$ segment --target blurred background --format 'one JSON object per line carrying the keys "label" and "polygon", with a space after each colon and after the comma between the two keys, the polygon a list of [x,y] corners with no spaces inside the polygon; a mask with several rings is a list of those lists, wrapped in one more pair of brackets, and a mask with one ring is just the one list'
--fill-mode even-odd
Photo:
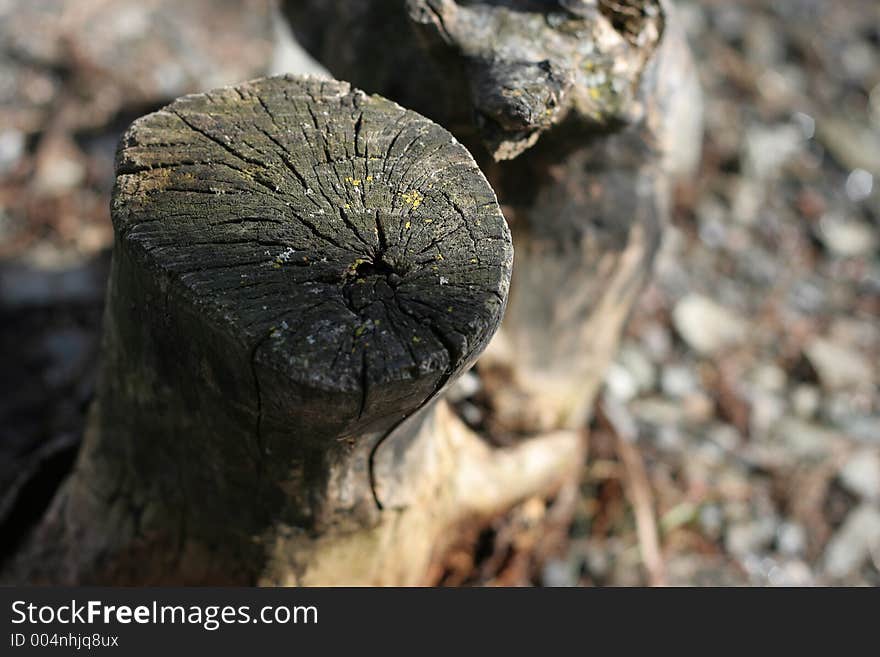
{"label": "blurred background", "polygon": [[[653,281],[642,295],[606,383],[605,397],[631,419],[635,460],[627,458],[600,424],[594,430],[578,511],[569,538],[531,580],[548,585],[621,585],[663,583],[682,585],[880,585],[880,139],[880,4],[873,0],[740,0],[678,1],[696,58],[706,99],[706,128],[700,176],[678,190],[674,219],[666,230]],[[0,0],[0,553],[8,551],[44,508],[75,455],[93,389],[103,298],[112,237],[108,208],[117,138],[133,119],[179,96],[271,73],[316,69],[297,48],[269,0]],[[657,537],[646,545],[635,518],[646,512],[656,518]],[[494,584],[514,583],[519,574],[495,567]]]}

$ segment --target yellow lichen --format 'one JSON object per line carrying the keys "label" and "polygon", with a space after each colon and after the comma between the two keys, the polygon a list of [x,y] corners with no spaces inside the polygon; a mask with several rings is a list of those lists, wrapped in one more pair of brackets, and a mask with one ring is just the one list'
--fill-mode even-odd
{"label": "yellow lichen", "polygon": [[406,203],[411,205],[413,210],[417,209],[421,204],[424,198],[422,194],[417,190],[413,190],[409,192],[402,194],[402,197]]}

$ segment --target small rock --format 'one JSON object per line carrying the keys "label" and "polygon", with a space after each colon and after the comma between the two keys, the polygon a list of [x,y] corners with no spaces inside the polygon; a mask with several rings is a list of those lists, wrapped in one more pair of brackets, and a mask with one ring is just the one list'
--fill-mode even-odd
{"label": "small rock", "polygon": [[547,562],[544,566],[542,574],[543,585],[547,587],[572,587],[578,585],[578,579],[576,569],[573,564],[567,561],[555,559]]}
{"label": "small rock", "polygon": [[680,336],[693,349],[703,355],[715,353],[725,347],[740,343],[745,339],[748,328],[746,323],[731,311],[701,295],[691,294],[679,301],[673,310],[673,323]]}
{"label": "small rock", "polygon": [[834,158],[847,170],[863,169],[876,175],[880,175],[880,136],[867,125],[858,124],[847,117],[825,117],[817,121],[817,131],[819,138]]}
{"label": "small rock", "polygon": [[854,416],[850,415],[844,424],[844,428],[850,436],[870,444],[880,445],[880,416]]}
{"label": "small rock", "polygon": [[678,365],[672,365],[663,368],[661,376],[661,389],[664,395],[671,397],[678,398],[697,392],[699,388],[697,380],[692,370],[686,367]]}
{"label": "small rock", "polygon": [[811,385],[799,385],[791,392],[791,404],[794,411],[797,416],[803,419],[812,419],[816,414],[819,408],[821,400],[819,388]]}
{"label": "small rock", "polygon": [[813,585],[814,581],[813,574],[808,565],[804,562],[800,560],[795,560],[784,563],[776,563],[769,570],[767,574],[768,581],[771,586],[794,587],[804,587]]}
{"label": "small rock", "polygon": [[34,187],[38,192],[51,195],[64,193],[80,185],[86,177],[86,168],[84,158],[78,148],[69,140],[65,138],[53,138],[42,144],[38,153],[36,169],[33,179]]}
{"label": "small rock", "polygon": [[750,381],[763,391],[774,393],[779,392],[786,388],[787,380],[786,372],[774,364],[763,364],[758,366],[750,372],[749,377]]}
{"label": "small rock", "polygon": [[852,257],[870,255],[877,247],[877,238],[875,230],[863,222],[846,218],[839,214],[829,213],[822,217],[819,223],[819,238],[831,254],[841,257]]}
{"label": "small rock", "polygon": [[641,335],[641,342],[653,362],[658,362],[664,360],[669,354],[671,350],[671,339],[669,330],[664,325],[657,323],[652,323],[647,326]]}
{"label": "small rock", "polygon": [[880,453],[873,449],[864,449],[857,452],[848,459],[839,472],[840,480],[843,486],[853,493],[868,501],[880,501]]}
{"label": "small rock", "polygon": [[605,376],[605,383],[608,393],[615,398],[625,402],[633,399],[639,394],[638,385],[635,379],[629,371],[617,362],[613,362],[609,366]]}
{"label": "small rock", "polygon": [[639,394],[650,391],[654,388],[656,381],[656,371],[654,365],[648,358],[642,349],[632,344],[624,344],[619,351],[617,358],[617,362],[627,370],[632,377],[637,387]]}
{"label": "small rock", "polygon": [[802,131],[798,126],[791,124],[772,126],[753,126],[748,129],[744,140],[746,169],[752,177],[761,180],[774,177],[787,162],[802,149],[805,141]]}
{"label": "small rock", "polygon": [[679,404],[671,402],[661,397],[649,397],[637,399],[633,401],[629,408],[637,420],[644,422],[650,425],[662,427],[669,427],[679,424],[683,418],[683,413]]}
{"label": "small rock", "polygon": [[18,162],[24,152],[25,144],[25,134],[16,130],[2,130],[0,133],[0,176],[8,173]]}
{"label": "small rock", "polygon": [[791,417],[785,417],[774,426],[773,433],[775,437],[792,457],[819,460],[828,456],[831,451],[840,441],[841,437],[837,432],[819,425],[810,423]]}
{"label": "small rock", "polygon": [[463,401],[456,405],[457,410],[465,422],[472,426],[478,426],[483,420],[483,413],[481,409],[473,404]]}
{"label": "small rock", "polygon": [[780,419],[785,416],[786,406],[785,401],[781,396],[774,394],[759,394],[750,396],[750,413],[748,419],[750,433],[756,437],[766,436]]}
{"label": "small rock", "polygon": [[713,540],[720,538],[724,525],[724,515],[722,509],[716,504],[706,504],[701,507],[698,516],[698,523],[704,535]]}
{"label": "small rock", "polygon": [[777,530],[776,521],[770,517],[765,517],[748,522],[735,524],[729,527],[725,539],[725,545],[728,552],[740,558],[753,554],[767,547],[774,540]]}
{"label": "small rock", "polygon": [[816,371],[823,386],[831,390],[858,387],[866,387],[872,385],[874,378],[874,373],[869,361],[860,353],[847,347],[825,339],[816,338],[806,346],[805,353],[809,361]]}
{"label": "small rock", "polygon": [[732,453],[742,443],[742,437],[740,433],[733,425],[718,423],[707,429],[707,437],[714,443],[724,450]]}
{"label": "small rock", "polygon": [[869,172],[862,169],[855,169],[848,176],[845,186],[845,190],[848,197],[854,202],[860,202],[870,197],[873,189],[874,179],[873,175]]}
{"label": "small rock", "polygon": [[880,553],[880,511],[875,506],[863,504],[849,513],[841,527],[828,543],[824,556],[825,572],[834,579],[842,579],[857,572],[873,553]]}
{"label": "small rock", "polygon": [[712,419],[715,413],[715,405],[712,399],[700,392],[685,395],[681,401],[685,419],[692,424],[702,424]]}
{"label": "small rock", "polygon": [[807,544],[807,536],[806,531],[803,526],[794,522],[786,521],[780,524],[777,533],[777,546],[780,552],[784,555],[793,557],[800,556],[805,552]]}
{"label": "small rock", "polygon": [[481,382],[478,376],[472,371],[466,372],[452,384],[446,393],[446,399],[451,403],[456,403],[473,396],[481,389]]}

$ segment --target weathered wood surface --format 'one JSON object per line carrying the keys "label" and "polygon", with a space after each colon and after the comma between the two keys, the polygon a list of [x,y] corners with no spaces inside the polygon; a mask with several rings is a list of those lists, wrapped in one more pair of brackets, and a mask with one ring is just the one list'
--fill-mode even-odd
{"label": "weathered wood surface", "polygon": [[[579,434],[579,454],[586,452],[586,424],[632,307],[649,276],[675,181],[693,176],[699,156],[702,106],[697,78],[680,22],[668,0],[507,0],[501,1],[407,0],[405,11],[402,3],[287,0],[282,5],[300,42],[334,74],[412,107],[443,124],[472,149],[499,198],[512,231],[517,254],[508,308],[501,330],[477,365],[484,390],[476,401],[487,411],[479,427],[497,443],[527,446],[549,430]],[[555,490],[573,490],[580,473],[560,466]],[[555,523],[567,513],[562,494],[553,513]]]}
{"label": "weathered wood surface", "polygon": [[[182,99],[134,123],[120,144],[112,209],[116,241],[107,308],[98,398],[78,465],[7,578],[31,581],[142,583],[146,582],[349,583],[420,581],[442,532],[463,512],[494,512],[493,500],[509,504],[526,488],[550,486],[560,463],[545,464],[516,451],[488,455],[479,439],[432,405],[446,385],[475,360],[501,322],[513,259],[509,233],[492,191],[468,152],[444,129],[395,104],[334,81],[285,77],[260,80]],[[564,435],[548,438],[563,446],[553,452],[564,460],[578,444]],[[354,545],[358,559],[324,561]],[[481,485],[480,467],[505,473]],[[446,504],[412,504],[432,497],[446,497]]]}

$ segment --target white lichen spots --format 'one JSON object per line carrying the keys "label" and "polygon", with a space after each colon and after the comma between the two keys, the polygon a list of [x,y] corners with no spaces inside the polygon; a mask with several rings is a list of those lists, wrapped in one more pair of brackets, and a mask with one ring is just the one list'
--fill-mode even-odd
{"label": "white lichen spots", "polygon": [[274,262],[276,268],[280,268],[284,264],[290,261],[290,260],[296,252],[292,247],[288,247],[280,253],[275,257]]}
{"label": "white lichen spots", "polygon": [[283,328],[285,330],[289,329],[289,326],[285,319],[281,323],[281,328]]}
{"label": "white lichen spots", "polygon": [[449,283],[449,279],[447,277],[441,276],[439,278],[439,283],[441,286],[445,285]]}
{"label": "white lichen spots", "polygon": [[309,345],[314,345],[316,341],[314,336],[312,335],[308,335],[307,337],[306,335],[306,340]]}
{"label": "white lichen spots", "polygon": [[305,190],[305,194],[307,195],[311,195],[315,193],[313,191],[311,188],[307,187]]}

